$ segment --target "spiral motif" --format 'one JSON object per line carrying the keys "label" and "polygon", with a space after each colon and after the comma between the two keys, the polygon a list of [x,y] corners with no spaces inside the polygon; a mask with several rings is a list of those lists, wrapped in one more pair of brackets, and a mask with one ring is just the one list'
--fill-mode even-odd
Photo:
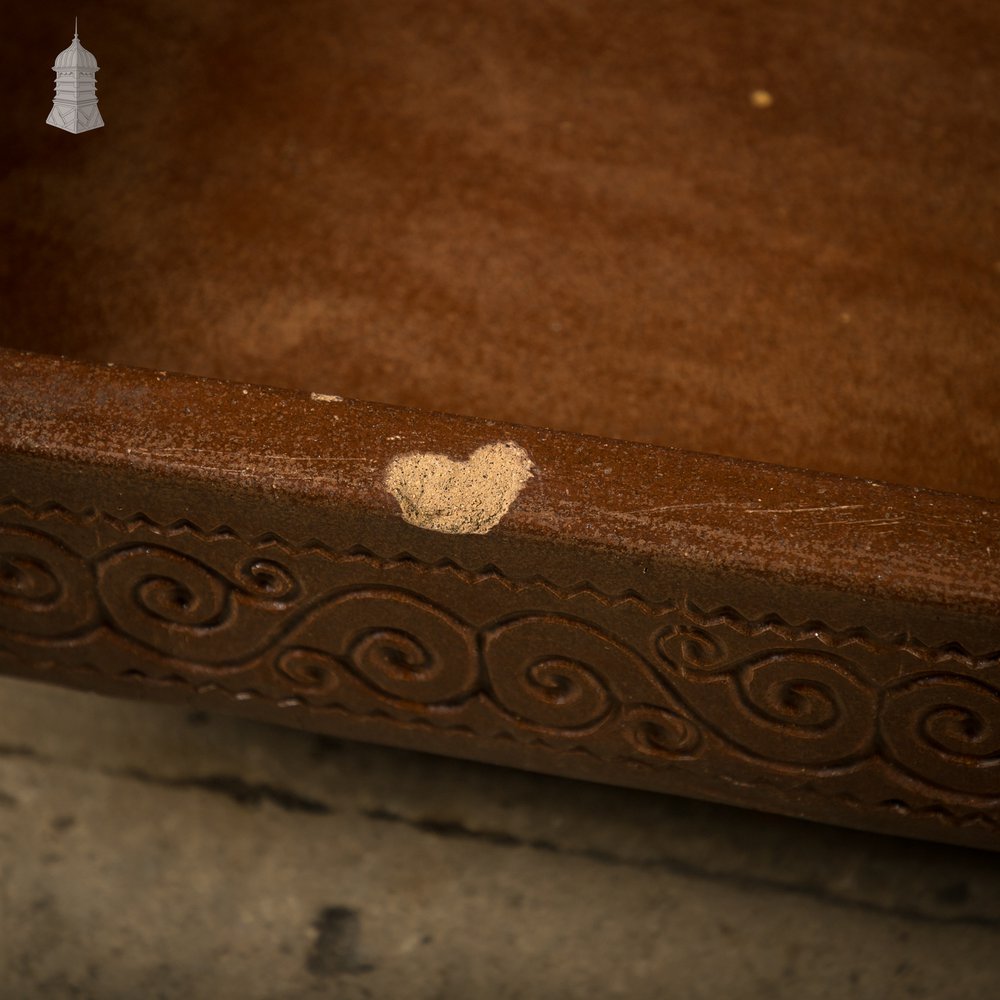
{"label": "spiral motif", "polygon": [[[421,616],[425,621],[413,629],[414,601],[404,617],[393,607],[383,608],[378,620],[387,624],[358,633],[348,649],[347,657],[355,672],[377,688],[397,697],[427,704],[448,702],[466,696],[475,683],[477,671],[472,636],[436,608],[432,611],[425,608]],[[389,623],[402,617],[409,619],[410,630],[393,626]]]}
{"label": "spiral motif", "polygon": [[61,541],[42,531],[18,525],[0,525],[0,626],[14,634],[56,637],[96,623],[97,606],[92,577],[85,560]]}
{"label": "spiral motif", "polygon": [[688,674],[682,667],[667,678],[688,711],[711,728],[717,737],[761,760],[790,765],[841,766],[871,752],[874,742],[877,700],[875,691],[854,673],[847,661],[827,651],[791,649],[772,649],[737,662],[713,664],[711,671]]}
{"label": "spiral motif", "polygon": [[62,585],[49,566],[37,559],[27,556],[12,554],[6,557],[0,557],[0,598],[10,606],[18,606],[25,611],[37,611],[46,610],[56,603],[62,593]]}
{"label": "spiral motif", "polygon": [[695,722],[669,710],[650,706],[640,706],[626,712],[622,725],[627,738],[631,745],[642,754],[649,757],[671,759],[691,758],[702,744],[702,733]]}
{"label": "spiral motif", "polygon": [[108,616],[122,633],[176,660],[212,664],[236,663],[270,640],[300,593],[299,584],[287,569],[270,560],[253,558],[232,569],[232,580],[219,569],[189,555],[162,546],[146,544],[119,549],[101,559],[97,567],[99,592]]}
{"label": "spiral motif", "polygon": [[138,637],[161,635],[164,639],[175,637],[178,631],[207,632],[220,628],[233,615],[232,586],[216,572],[192,557],[157,546],[139,546],[116,552],[102,561],[99,570],[102,596],[111,615],[122,630]]}
{"label": "spiral motif", "polygon": [[886,694],[880,722],[881,741],[886,755],[905,771],[939,787],[980,795],[1000,795],[1000,690],[982,681],[951,675],[934,675],[900,685]]}
{"label": "spiral motif", "polygon": [[725,646],[719,638],[698,627],[671,625],[660,631],[654,639],[654,645],[657,656],[671,665],[686,665],[707,673],[728,669],[727,657],[728,653]]}
{"label": "spiral motif", "polygon": [[726,729],[728,735],[758,755],[784,762],[833,765],[870,751],[874,738],[877,703],[875,692],[855,676],[847,664],[831,654],[812,651],[778,650],[743,663],[737,668],[735,689],[737,715]]}
{"label": "spiral motif", "polygon": [[352,644],[348,655],[358,670],[370,678],[379,677],[383,684],[405,685],[412,681],[420,685],[432,679],[438,665],[434,656],[416,637],[400,629],[388,628],[376,628],[359,635]]}
{"label": "spiral motif", "polygon": [[274,662],[274,669],[281,679],[290,682],[294,689],[318,696],[330,694],[340,686],[339,664],[335,658],[324,651],[306,647],[294,646],[281,650]]}
{"label": "spiral motif", "polygon": [[478,685],[478,663],[474,632],[463,622],[426,599],[401,589],[372,587],[342,593],[312,609],[292,630],[296,645],[321,650],[369,688],[414,704],[444,704],[467,697]]}
{"label": "spiral motif", "polygon": [[287,568],[272,560],[264,559],[251,559],[237,567],[234,577],[242,592],[249,598],[284,605],[296,601],[301,595],[301,586]]}
{"label": "spiral motif", "polygon": [[[559,730],[576,729],[590,727],[608,715],[614,703],[607,679],[634,668],[635,654],[595,627],[578,620],[556,615],[527,615],[485,632],[483,636],[483,657],[493,696],[500,705],[522,721]],[[526,660],[524,650],[537,650],[540,654]]]}
{"label": "spiral motif", "polygon": [[[598,762],[594,773],[638,775],[641,768],[677,771],[677,787],[697,789],[703,775],[725,776],[737,786],[761,785],[799,795],[859,796],[858,817],[876,806],[954,824],[955,831],[996,829],[1000,786],[1000,683],[997,653],[965,648],[963,635],[931,648],[910,637],[920,615],[881,637],[864,625],[791,624],[777,612],[751,619],[727,606],[702,612],[689,601],[651,602],[632,592],[626,604],[613,595],[543,580],[504,580],[501,570],[475,574],[423,558],[382,559],[361,546],[339,552],[319,545],[297,546],[275,536],[243,538],[231,530],[203,531],[185,521],[157,524],[144,515],[124,520],[95,509],[78,514],[56,504],[31,508],[18,502],[0,504],[0,569],[0,649],[3,669],[58,665],[51,677],[128,676],[138,686],[181,696],[224,689],[263,713],[265,705],[309,707],[302,716],[343,720],[347,731],[368,728],[348,721],[376,719],[371,728],[430,724],[466,745],[466,736],[515,740],[517,759],[555,768],[561,754],[581,773],[584,752]],[[839,805],[816,810],[834,816]]]}
{"label": "spiral motif", "polygon": [[219,627],[230,608],[229,592],[221,582],[210,576],[199,579],[192,568],[181,566],[175,576],[152,576],[135,582],[131,595],[134,604],[151,617],[165,623],[184,626],[194,629],[210,629]]}
{"label": "spiral motif", "polygon": [[775,723],[801,731],[823,732],[835,727],[848,707],[839,691],[844,685],[836,686],[840,678],[818,677],[815,662],[807,665],[800,657],[793,660],[770,657],[746,667],[740,672],[740,684],[749,708]]}

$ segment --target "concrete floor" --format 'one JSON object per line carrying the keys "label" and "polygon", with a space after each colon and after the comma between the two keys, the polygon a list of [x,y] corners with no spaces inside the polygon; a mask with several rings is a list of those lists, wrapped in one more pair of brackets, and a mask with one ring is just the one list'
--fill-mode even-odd
{"label": "concrete floor", "polygon": [[0,998],[352,998],[769,997],[982,997],[995,995],[1000,968],[1000,856],[847,832],[684,800],[578,783],[356,744],[158,705],[126,703],[6,679],[0,682]]}

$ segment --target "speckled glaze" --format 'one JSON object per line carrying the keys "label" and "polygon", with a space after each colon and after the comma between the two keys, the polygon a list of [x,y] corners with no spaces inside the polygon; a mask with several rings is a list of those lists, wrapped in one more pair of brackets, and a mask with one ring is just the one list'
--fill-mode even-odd
{"label": "speckled glaze", "polygon": [[[1000,700],[1000,591],[991,556],[1000,543],[1000,506],[995,502],[627,443],[251,386],[5,352],[0,392],[0,480],[3,484],[2,670],[128,696],[172,698],[333,733],[574,776],[687,794],[851,825],[991,847],[998,846],[996,719]],[[384,472],[399,454],[427,452],[461,459],[495,440],[517,442],[535,469],[499,525],[484,534],[442,533],[405,522]]]}
{"label": "speckled glaze", "polygon": [[49,98],[42,77],[76,10],[58,3],[6,13],[0,44],[8,115],[3,145],[0,367],[0,670],[119,694],[175,699],[337,734],[562,774],[702,797],[831,822],[996,848],[1000,818],[1000,395],[1000,295],[996,179],[1000,110],[1000,8],[975,2],[633,3],[297,0],[279,6],[179,0],[166,12],[148,3],[88,16],[85,36],[101,58],[106,128],[72,138],[39,122]]}

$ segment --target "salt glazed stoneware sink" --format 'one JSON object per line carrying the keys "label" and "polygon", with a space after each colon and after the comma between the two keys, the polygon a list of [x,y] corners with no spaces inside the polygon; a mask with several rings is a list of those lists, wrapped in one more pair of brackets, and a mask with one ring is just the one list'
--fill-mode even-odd
{"label": "salt glazed stoneware sink", "polygon": [[44,126],[51,95],[40,85],[73,20],[67,5],[6,15],[2,62],[16,68],[5,145],[0,396],[0,671],[122,696],[182,702],[352,738],[707,799],[860,828],[1000,848],[1000,220],[997,173],[1000,12],[985,5],[838,3],[756,5],[481,2],[242,5],[178,0],[170,9],[103,11],[79,31],[99,60],[104,129],[77,135]]}

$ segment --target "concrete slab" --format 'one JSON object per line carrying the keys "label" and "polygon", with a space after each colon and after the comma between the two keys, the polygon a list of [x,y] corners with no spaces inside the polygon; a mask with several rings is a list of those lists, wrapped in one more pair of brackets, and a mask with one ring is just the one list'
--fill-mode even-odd
{"label": "concrete slab", "polygon": [[665,997],[964,997],[992,995],[1000,969],[1000,856],[860,834],[705,804],[338,741],[248,722],[5,680],[0,683],[0,998],[284,998]]}

